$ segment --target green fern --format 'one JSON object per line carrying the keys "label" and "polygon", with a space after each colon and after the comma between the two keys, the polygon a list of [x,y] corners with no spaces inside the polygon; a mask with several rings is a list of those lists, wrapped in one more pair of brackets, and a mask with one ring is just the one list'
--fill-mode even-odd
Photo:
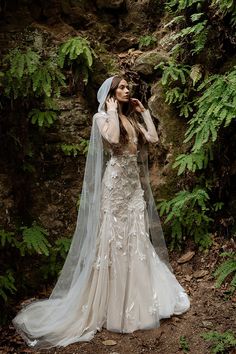
{"label": "green fern", "polygon": [[50,255],[49,254],[49,249],[51,245],[47,239],[46,236],[48,236],[48,232],[43,228],[33,223],[31,227],[20,227],[23,232],[23,241],[20,247],[20,252],[22,256],[24,256],[27,250],[27,253],[32,253],[36,252],[38,254],[42,254],[46,256]]}
{"label": "green fern", "polygon": [[32,124],[36,124],[40,127],[45,126],[51,126],[57,118],[57,114],[53,111],[41,111],[38,109],[33,109],[33,110],[29,112],[29,117],[31,120]]}
{"label": "green fern", "polygon": [[185,336],[180,336],[179,341],[180,346],[182,350],[185,354],[189,352],[190,351],[189,346],[189,345]]}
{"label": "green fern", "polygon": [[235,348],[236,344],[236,339],[232,331],[226,331],[222,333],[221,333],[217,331],[209,331],[208,333],[204,333],[200,335],[205,339],[203,340],[210,341],[211,343],[211,353],[214,354],[222,353],[224,354],[229,353],[229,350]]}
{"label": "green fern", "polygon": [[197,170],[199,170],[203,169],[207,167],[209,161],[213,160],[213,155],[212,150],[210,146],[209,145],[207,149],[203,149],[203,148],[196,152],[194,152],[190,154],[184,154],[178,155],[173,166],[173,168],[179,168],[178,172],[178,176],[182,174],[187,170],[194,172]]}
{"label": "green fern", "polygon": [[227,259],[217,268],[213,274],[216,278],[216,283],[215,285],[218,289],[226,279],[228,276],[232,276],[232,279],[230,283],[231,287],[231,293],[235,291],[236,287],[236,254],[235,252],[233,253],[225,252],[221,254],[221,257],[226,257]]}
{"label": "green fern", "polygon": [[55,245],[50,249],[50,253],[48,258],[48,262],[44,265],[41,268],[42,275],[44,279],[48,279],[49,276],[54,276],[52,277],[58,276],[59,273],[65,260],[71,244],[71,239],[65,237],[59,238],[61,239],[56,240]]}
{"label": "green fern", "polygon": [[75,37],[70,39],[62,45],[59,50],[58,63],[61,68],[63,68],[65,64],[71,65],[73,63],[77,63],[78,75],[81,74],[84,81],[86,85],[88,81],[89,71],[91,69],[93,62],[93,57],[95,57],[95,53],[86,39],[81,37]]}
{"label": "green fern", "polygon": [[19,79],[22,79],[25,75],[32,74],[36,71],[38,67],[40,62],[40,58],[39,54],[29,49],[28,48],[26,52],[22,52],[19,48],[15,48],[17,49],[14,49],[8,54],[3,58],[3,63],[7,65],[10,63],[9,75],[10,73],[12,77]]}
{"label": "green fern", "polygon": [[236,4],[234,0],[211,0],[212,5],[220,9],[221,12],[225,15],[229,14],[231,17],[231,18],[230,22],[232,26],[236,26]]}
{"label": "green fern", "polygon": [[79,144],[61,144],[60,146],[64,154],[68,156],[74,156],[74,157],[81,153],[85,155],[87,154],[89,141],[84,139],[83,138]]}
{"label": "green fern", "polygon": [[0,229],[0,235],[1,245],[3,248],[6,244],[10,244],[10,245],[14,244],[14,234],[15,236],[14,232],[6,231],[2,229]]}
{"label": "green fern", "polygon": [[166,3],[166,5],[167,9],[171,8],[171,9],[175,8],[175,12],[180,12],[196,5],[198,6],[204,3],[205,0],[167,0]]}
{"label": "green fern", "polygon": [[[193,54],[197,54],[201,52],[204,48],[206,44],[208,37],[208,22],[209,21],[205,20],[201,22],[199,22],[191,26],[187,27],[184,28],[175,34],[174,34],[168,39],[172,42],[174,42],[180,39],[189,39],[192,46],[191,53]],[[198,14],[194,14],[193,20],[195,23]],[[176,46],[171,49],[172,52],[176,52]],[[183,43],[180,44],[183,45]]]}
{"label": "green fern", "polygon": [[65,76],[60,70],[56,62],[55,62],[50,59],[48,59],[42,63],[32,75],[32,81],[33,93],[34,91],[37,96],[43,96],[50,97],[55,94],[56,98],[60,96],[60,87],[65,86]]}
{"label": "green fern", "polygon": [[178,192],[174,198],[168,201],[166,200],[161,201],[157,206],[160,211],[160,216],[166,215],[165,224],[169,224],[171,228],[171,233],[172,237],[171,248],[172,249],[176,246],[180,247],[186,236],[192,237],[197,245],[203,248],[206,248],[210,246],[212,242],[208,229],[213,220],[206,214],[209,210],[208,204],[209,200],[209,194],[203,188],[195,187],[192,192],[186,190]]}
{"label": "green fern", "polygon": [[218,132],[221,127],[226,127],[236,118],[236,66],[234,69],[224,75],[215,75],[207,79],[198,87],[198,91],[204,90],[203,94],[200,97],[196,99],[195,104],[197,110],[193,117],[189,122],[189,127],[186,133],[185,143],[189,141],[194,137],[195,141],[192,149],[193,153],[199,151],[206,143],[215,142],[218,136]]}
{"label": "green fern", "polygon": [[185,116],[183,117],[188,118],[193,111],[193,103],[189,99],[190,94],[193,87],[193,83],[192,78],[190,79],[192,73],[194,69],[187,65],[178,64],[174,61],[170,61],[167,63],[162,62],[154,68],[162,70],[162,84],[165,88],[165,101],[169,104],[175,104],[179,111],[180,116]]}
{"label": "green fern", "polygon": [[157,41],[156,37],[152,35],[144,35],[146,36],[141,36],[139,39],[139,48],[142,49],[144,47],[148,47],[154,45]]}
{"label": "green fern", "polygon": [[170,61],[167,63],[162,62],[157,65],[156,65],[154,69],[161,69],[162,71],[162,85],[169,85],[174,82],[178,81],[183,85],[185,85],[190,73],[190,66],[186,65],[178,64],[176,62]]}
{"label": "green fern", "polygon": [[0,275],[0,297],[6,302],[8,299],[8,293],[13,294],[17,291],[16,287],[15,286],[15,279],[11,270],[8,269],[5,274],[6,275]]}
{"label": "green fern", "polygon": [[31,97],[32,94],[38,97],[43,96],[49,97],[54,96],[59,96],[61,87],[65,85],[65,76],[63,75],[56,62],[50,58],[45,60],[38,53],[28,49],[25,51],[17,48],[12,50],[3,58],[3,62],[7,69],[5,73],[5,95],[14,99],[21,97]]}
{"label": "green fern", "polygon": [[[31,227],[22,227],[16,232],[11,232],[0,229],[0,245],[3,252],[7,252],[11,250],[15,256],[13,257],[21,257],[26,255],[26,254],[30,256],[36,254],[42,255],[42,266],[36,271],[42,273],[43,278],[46,279],[50,276],[54,277],[58,276],[70,247],[71,239],[64,237],[57,239],[52,245],[47,241],[48,232],[43,228],[34,223]],[[16,292],[15,280],[12,271],[7,269],[4,275],[0,275],[0,297],[7,301],[10,295]],[[15,273],[16,279],[18,279],[18,273]],[[23,284],[17,284],[19,288]],[[18,272],[18,268],[14,271]],[[22,272],[21,268],[19,272]]]}
{"label": "green fern", "polygon": [[61,239],[56,240],[54,249],[55,249],[58,254],[63,258],[61,259],[65,259],[70,248],[71,243],[71,239],[70,239],[66,237],[59,238]]}

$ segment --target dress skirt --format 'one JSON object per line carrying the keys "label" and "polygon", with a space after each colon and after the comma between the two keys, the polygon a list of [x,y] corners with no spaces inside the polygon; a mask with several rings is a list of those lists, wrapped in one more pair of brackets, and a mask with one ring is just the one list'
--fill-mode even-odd
{"label": "dress skirt", "polygon": [[129,333],[139,329],[149,329],[159,327],[160,319],[183,313],[189,309],[190,305],[189,299],[185,291],[165,263],[160,260],[149,238],[149,234],[146,203],[141,185],[136,155],[120,155],[111,157],[107,164],[103,177],[99,232],[96,245],[96,258],[82,289],[78,281],[63,299],[52,299],[35,302],[28,306],[17,315],[12,322],[30,346],[49,348],[53,346],[65,346],[73,342],[90,340],[96,332],[104,328],[114,332]]}

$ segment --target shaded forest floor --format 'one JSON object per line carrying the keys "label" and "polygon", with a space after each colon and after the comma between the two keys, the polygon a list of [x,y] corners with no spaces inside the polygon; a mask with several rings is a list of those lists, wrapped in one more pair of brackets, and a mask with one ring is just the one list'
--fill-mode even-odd
{"label": "shaded forest floor", "polygon": [[[103,354],[127,354],[132,353],[139,354],[143,353],[158,354],[192,353],[193,354],[206,354],[211,353],[210,344],[201,337],[201,334],[212,330],[216,330],[222,332],[229,330],[236,332],[236,324],[235,320],[236,316],[236,298],[227,299],[226,285],[220,289],[215,288],[212,274],[220,260],[219,253],[228,248],[223,239],[215,241],[211,250],[207,253],[196,252],[196,254],[188,252],[184,253],[191,256],[189,260],[183,263],[179,263],[181,255],[176,252],[171,254],[171,261],[176,277],[189,294],[191,302],[191,309],[186,313],[180,316],[174,316],[168,319],[162,320],[160,328],[144,331],[137,331],[131,334],[126,334],[112,333],[104,329],[102,332],[97,333],[94,339],[90,342],[79,343],[71,345],[65,348],[56,348],[40,352],[50,354],[62,353],[71,354],[92,354],[96,353]],[[11,324],[2,328],[0,339],[0,354],[13,353],[21,354],[26,353],[37,353],[39,352],[26,347],[21,337],[16,334]],[[189,351],[185,351],[181,348],[180,339],[183,335],[189,347]],[[231,349],[230,354],[236,353],[235,351]]]}

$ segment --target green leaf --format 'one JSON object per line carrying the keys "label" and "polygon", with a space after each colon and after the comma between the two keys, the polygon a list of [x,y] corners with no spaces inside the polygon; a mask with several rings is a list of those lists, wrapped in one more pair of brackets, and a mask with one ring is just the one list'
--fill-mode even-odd
{"label": "green leaf", "polygon": [[48,232],[43,228],[38,225],[34,224],[30,227],[22,227],[23,233],[23,242],[28,250],[35,252],[39,254],[43,254],[46,256],[50,255],[49,254],[49,249],[51,245],[47,239],[46,236],[48,236]]}

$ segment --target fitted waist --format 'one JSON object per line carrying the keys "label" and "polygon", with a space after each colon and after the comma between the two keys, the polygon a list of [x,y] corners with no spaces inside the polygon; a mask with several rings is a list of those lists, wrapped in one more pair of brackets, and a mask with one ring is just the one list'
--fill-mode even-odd
{"label": "fitted waist", "polygon": [[122,154],[120,155],[111,155],[110,160],[110,162],[127,161],[135,161],[136,163],[137,159],[137,154]]}

